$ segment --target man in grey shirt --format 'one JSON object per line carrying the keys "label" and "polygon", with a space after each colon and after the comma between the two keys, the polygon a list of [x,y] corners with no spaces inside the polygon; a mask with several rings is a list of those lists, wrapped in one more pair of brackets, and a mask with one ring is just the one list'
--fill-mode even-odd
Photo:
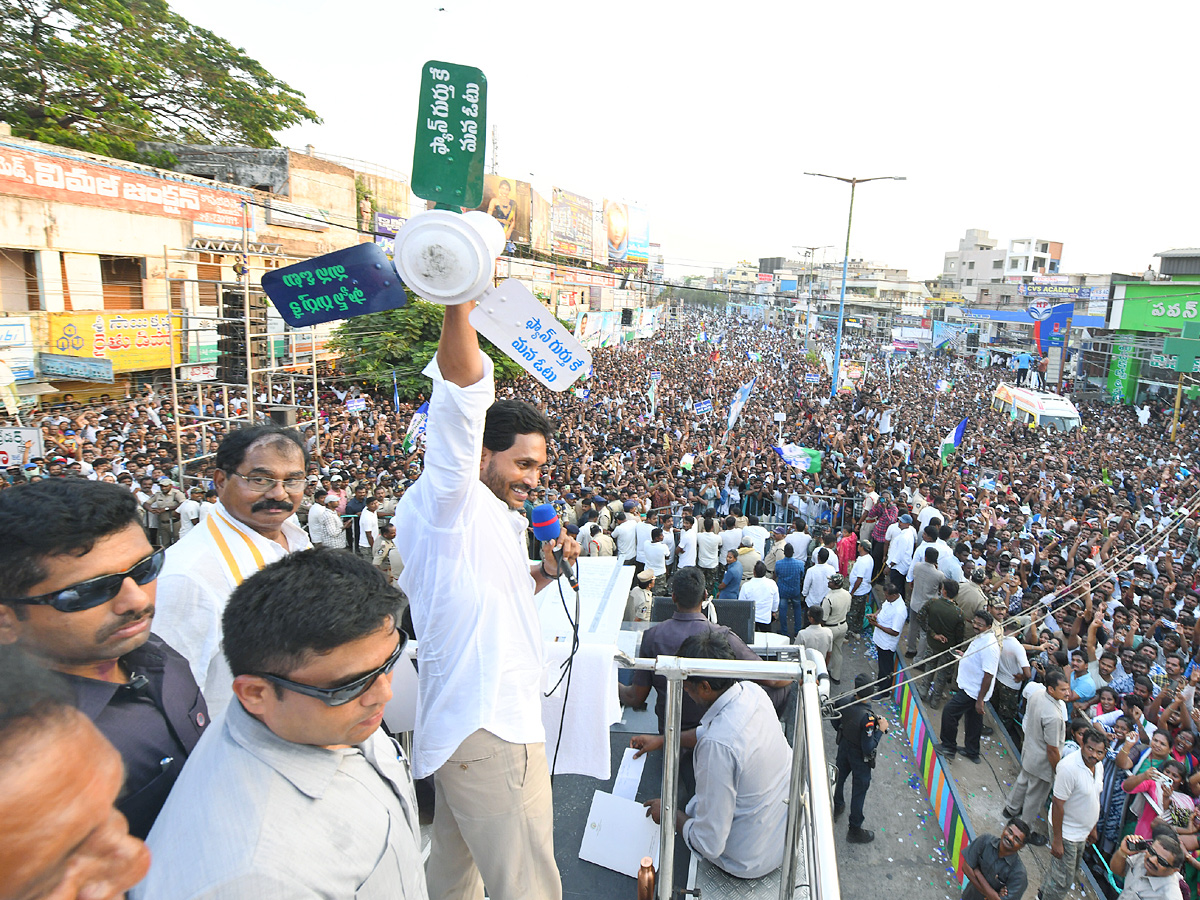
{"label": "man in grey shirt", "polygon": [[[1051,671],[1046,676],[1044,690],[1031,692],[1023,721],[1024,738],[1022,748],[1020,772],[1005,806],[1004,814],[1008,817],[1019,816],[1036,828],[1039,817],[1043,817],[1065,738],[1065,708],[1063,703],[1069,690],[1069,683],[1062,671]],[[1033,831],[1027,835],[1028,843],[1038,847],[1048,844],[1048,835]]]}
{"label": "man in grey shirt", "polygon": [[926,653],[923,631],[918,622],[917,614],[931,599],[939,594],[944,577],[937,565],[937,548],[927,546],[924,551],[924,560],[914,563],[910,571],[912,587],[909,605],[908,631],[905,657],[911,659],[918,654],[923,659]]}
{"label": "man in grey shirt", "polygon": [[147,840],[152,854],[151,872],[131,896],[135,900],[298,900],[331,896],[361,900],[427,900],[417,807],[408,761],[397,744],[380,729],[394,665],[409,665],[403,654],[406,638],[399,628],[403,600],[384,575],[367,561],[337,550],[317,549],[289,555],[245,580],[232,594],[223,615],[223,650],[232,672],[234,697],[222,721],[206,732],[189,759]]}
{"label": "man in grey shirt", "polygon": [[[675,827],[691,850],[738,878],[758,878],[781,866],[784,849],[791,753],[773,707],[764,690],[752,682],[704,676],[686,679],[683,690],[705,710],[698,728],[681,736],[684,747],[694,743],[696,791],[684,810],[677,811]],[[725,634],[707,630],[685,639],[677,655],[694,659],[736,660]],[[660,823],[661,799],[644,803],[655,822]]]}

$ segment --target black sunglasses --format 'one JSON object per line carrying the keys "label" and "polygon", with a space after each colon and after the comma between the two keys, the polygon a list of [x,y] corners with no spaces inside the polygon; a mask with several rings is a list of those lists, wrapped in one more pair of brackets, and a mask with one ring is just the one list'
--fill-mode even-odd
{"label": "black sunglasses", "polygon": [[259,677],[290,691],[318,699],[326,705],[334,707],[346,704],[360,697],[370,689],[380,675],[390,673],[403,655],[408,639],[407,635],[401,630],[397,647],[385,662],[380,667],[346,684],[333,688],[320,688],[296,682],[269,673],[254,673]]}
{"label": "black sunglasses", "polygon": [[87,610],[112,600],[119,593],[126,578],[131,578],[139,585],[145,585],[157,579],[165,560],[165,549],[159,549],[124,572],[97,577],[57,591],[31,597],[4,599],[5,604],[48,605],[59,611],[68,613]]}

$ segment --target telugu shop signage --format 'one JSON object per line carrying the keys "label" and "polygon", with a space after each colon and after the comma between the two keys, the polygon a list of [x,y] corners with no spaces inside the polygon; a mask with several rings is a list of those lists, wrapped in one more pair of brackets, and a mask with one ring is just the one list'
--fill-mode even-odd
{"label": "telugu shop signage", "polygon": [[173,217],[225,228],[241,228],[243,224],[242,198],[250,195],[228,190],[220,190],[185,181],[169,179],[147,171],[130,169],[69,155],[36,151],[0,141],[0,193],[151,215]]}

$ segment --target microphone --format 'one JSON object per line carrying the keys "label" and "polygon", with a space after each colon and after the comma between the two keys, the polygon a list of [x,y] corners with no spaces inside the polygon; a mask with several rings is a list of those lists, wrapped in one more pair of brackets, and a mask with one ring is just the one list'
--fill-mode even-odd
{"label": "microphone", "polygon": [[[532,528],[535,538],[540,542],[554,541],[560,536],[562,528],[557,513],[550,504],[541,504],[532,510]],[[557,546],[552,550],[560,574],[565,574],[572,588],[578,590],[578,580],[573,566],[564,563],[561,547]]]}

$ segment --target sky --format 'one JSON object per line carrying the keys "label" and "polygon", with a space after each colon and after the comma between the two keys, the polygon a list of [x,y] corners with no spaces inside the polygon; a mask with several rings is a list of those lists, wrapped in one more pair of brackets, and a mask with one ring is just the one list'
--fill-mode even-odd
{"label": "sky", "polygon": [[1198,2],[883,3],[687,2],[672,0],[483,3],[476,0],[401,0],[389,4],[356,0],[172,0],[177,13],[233,42],[299,91],[324,120],[280,133],[280,143],[373,162],[410,172],[420,72],[428,59],[478,66],[488,78],[488,129],[497,129],[499,175],[528,181],[546,197],[555,186],[592,198],[628,201],[648,210],[651,241],[661,244],[669,277],[710,274],[711,269],[768,256],[799,257],[796,246],[831,245],[816,257],[840,261],[846,240],[849,185],[804,175],[805,171],[848,177],[903,176],[906,180],[862,184],[855,193],[849,256],[908,269],[911,278],[935,278],[967,228],[985,229],[1002,243],[1029,236],[1063,243],[1064,272],[1141,272],[1162,249],[1200,246],[1200,116],[1196,115],[1195,41],[1200,29]]}

